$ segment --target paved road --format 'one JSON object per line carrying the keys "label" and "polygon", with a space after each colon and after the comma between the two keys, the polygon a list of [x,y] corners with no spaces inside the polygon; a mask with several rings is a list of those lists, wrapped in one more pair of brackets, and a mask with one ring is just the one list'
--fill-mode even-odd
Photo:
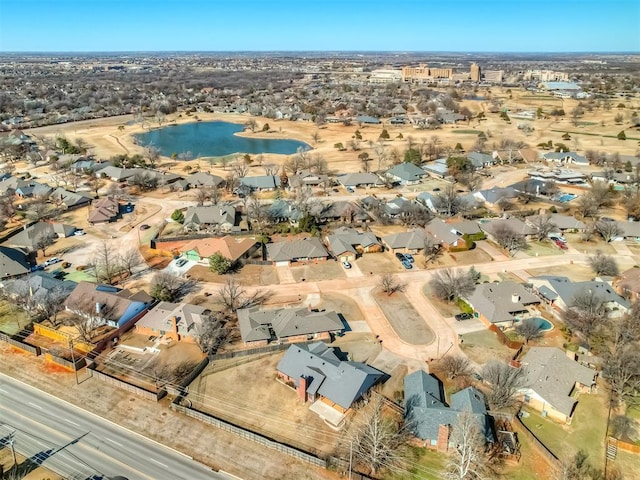
{"label": "paved road", "polygon": [[[42,464],[67,478],[87,478],[98,473],[107,477],[121,475],[130,480],[156,480],[169,478],[177,480],[197,480],[230,479],[226,475],[218,473],[182,454],[29,386],[0,373],[0,421],[2,434],[16,428],[15,447],[18,453],[30,456],[40,453]],[[76,441],[64,449],[48,457],[41,453]]]}

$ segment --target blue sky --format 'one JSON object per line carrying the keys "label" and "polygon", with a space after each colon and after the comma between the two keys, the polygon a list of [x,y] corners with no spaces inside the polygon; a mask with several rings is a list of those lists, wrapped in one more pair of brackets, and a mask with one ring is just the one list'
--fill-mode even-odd
{"label": "blue sky", "polygon": [[505,52],[535,52],[640,51],[640,0],[289,0],[0,0],[0,51],[291,51],[310,50]]}

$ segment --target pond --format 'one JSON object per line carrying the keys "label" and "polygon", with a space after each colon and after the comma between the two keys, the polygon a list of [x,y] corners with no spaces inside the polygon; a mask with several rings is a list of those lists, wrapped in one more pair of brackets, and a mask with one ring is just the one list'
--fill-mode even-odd
{"label": "pond", "polygon": [[210,122],[198,122],[173,125],[134,135],[138,144],[143,146],[152,145],[158,148],[161,154],[169,157],[175,154],[188,159],[208,156],[217,157],[240,153],[256,154],[267,153],[289,155],[296,153],[299,149],[308,150],[312,147],[301,141],[285,139],[249,138],[235,135],[244,130],[243,125],[219,121]]}

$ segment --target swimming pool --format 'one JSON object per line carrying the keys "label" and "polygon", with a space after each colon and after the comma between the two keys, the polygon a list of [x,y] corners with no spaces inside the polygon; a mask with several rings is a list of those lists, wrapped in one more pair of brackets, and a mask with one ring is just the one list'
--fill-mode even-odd
{"label": "swimming pool", "polygon": [[531,321],[535,321],[536,326],[542,331],[549,331],[553,329],[554,327],[552,323],[545,319],[540,317],[531,317],[530,319]]}
{"label": "swimming pool", "polygon": [[578,197],[576,196],[578,195],[570,193],[566,193],[564,194],[563,194],[558,197],[558,201],[562,203],[566,203]]}

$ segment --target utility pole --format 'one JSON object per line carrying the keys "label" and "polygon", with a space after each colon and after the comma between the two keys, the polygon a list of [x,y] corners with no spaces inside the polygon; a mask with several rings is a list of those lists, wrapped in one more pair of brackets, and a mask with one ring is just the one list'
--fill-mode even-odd
{"label": "utility pole", "polygon": [[353,445],[353,441],[351,438],[350,442],[350,446],[349,463],[349,477],[348,475],[349,480],[351,480],[352,477],[351,472],[352,474],[352,461]]}
{"label": "utility pole", "polygon": [[73,340],[72,338],[69,342],[71,351],[71,356],[72,360],[73,368],[75,375],[76,384],[79,385],[78,377],[77,368],[75,361],[74,350],[73,344]]}
{"label": "utility pole", "polygon": [[17,461],[14,447],[15,433],[16,432],[12,432],[9,436],[9,444],[11,449],[13,461],[13,468],[16,468],[17,464]]}

